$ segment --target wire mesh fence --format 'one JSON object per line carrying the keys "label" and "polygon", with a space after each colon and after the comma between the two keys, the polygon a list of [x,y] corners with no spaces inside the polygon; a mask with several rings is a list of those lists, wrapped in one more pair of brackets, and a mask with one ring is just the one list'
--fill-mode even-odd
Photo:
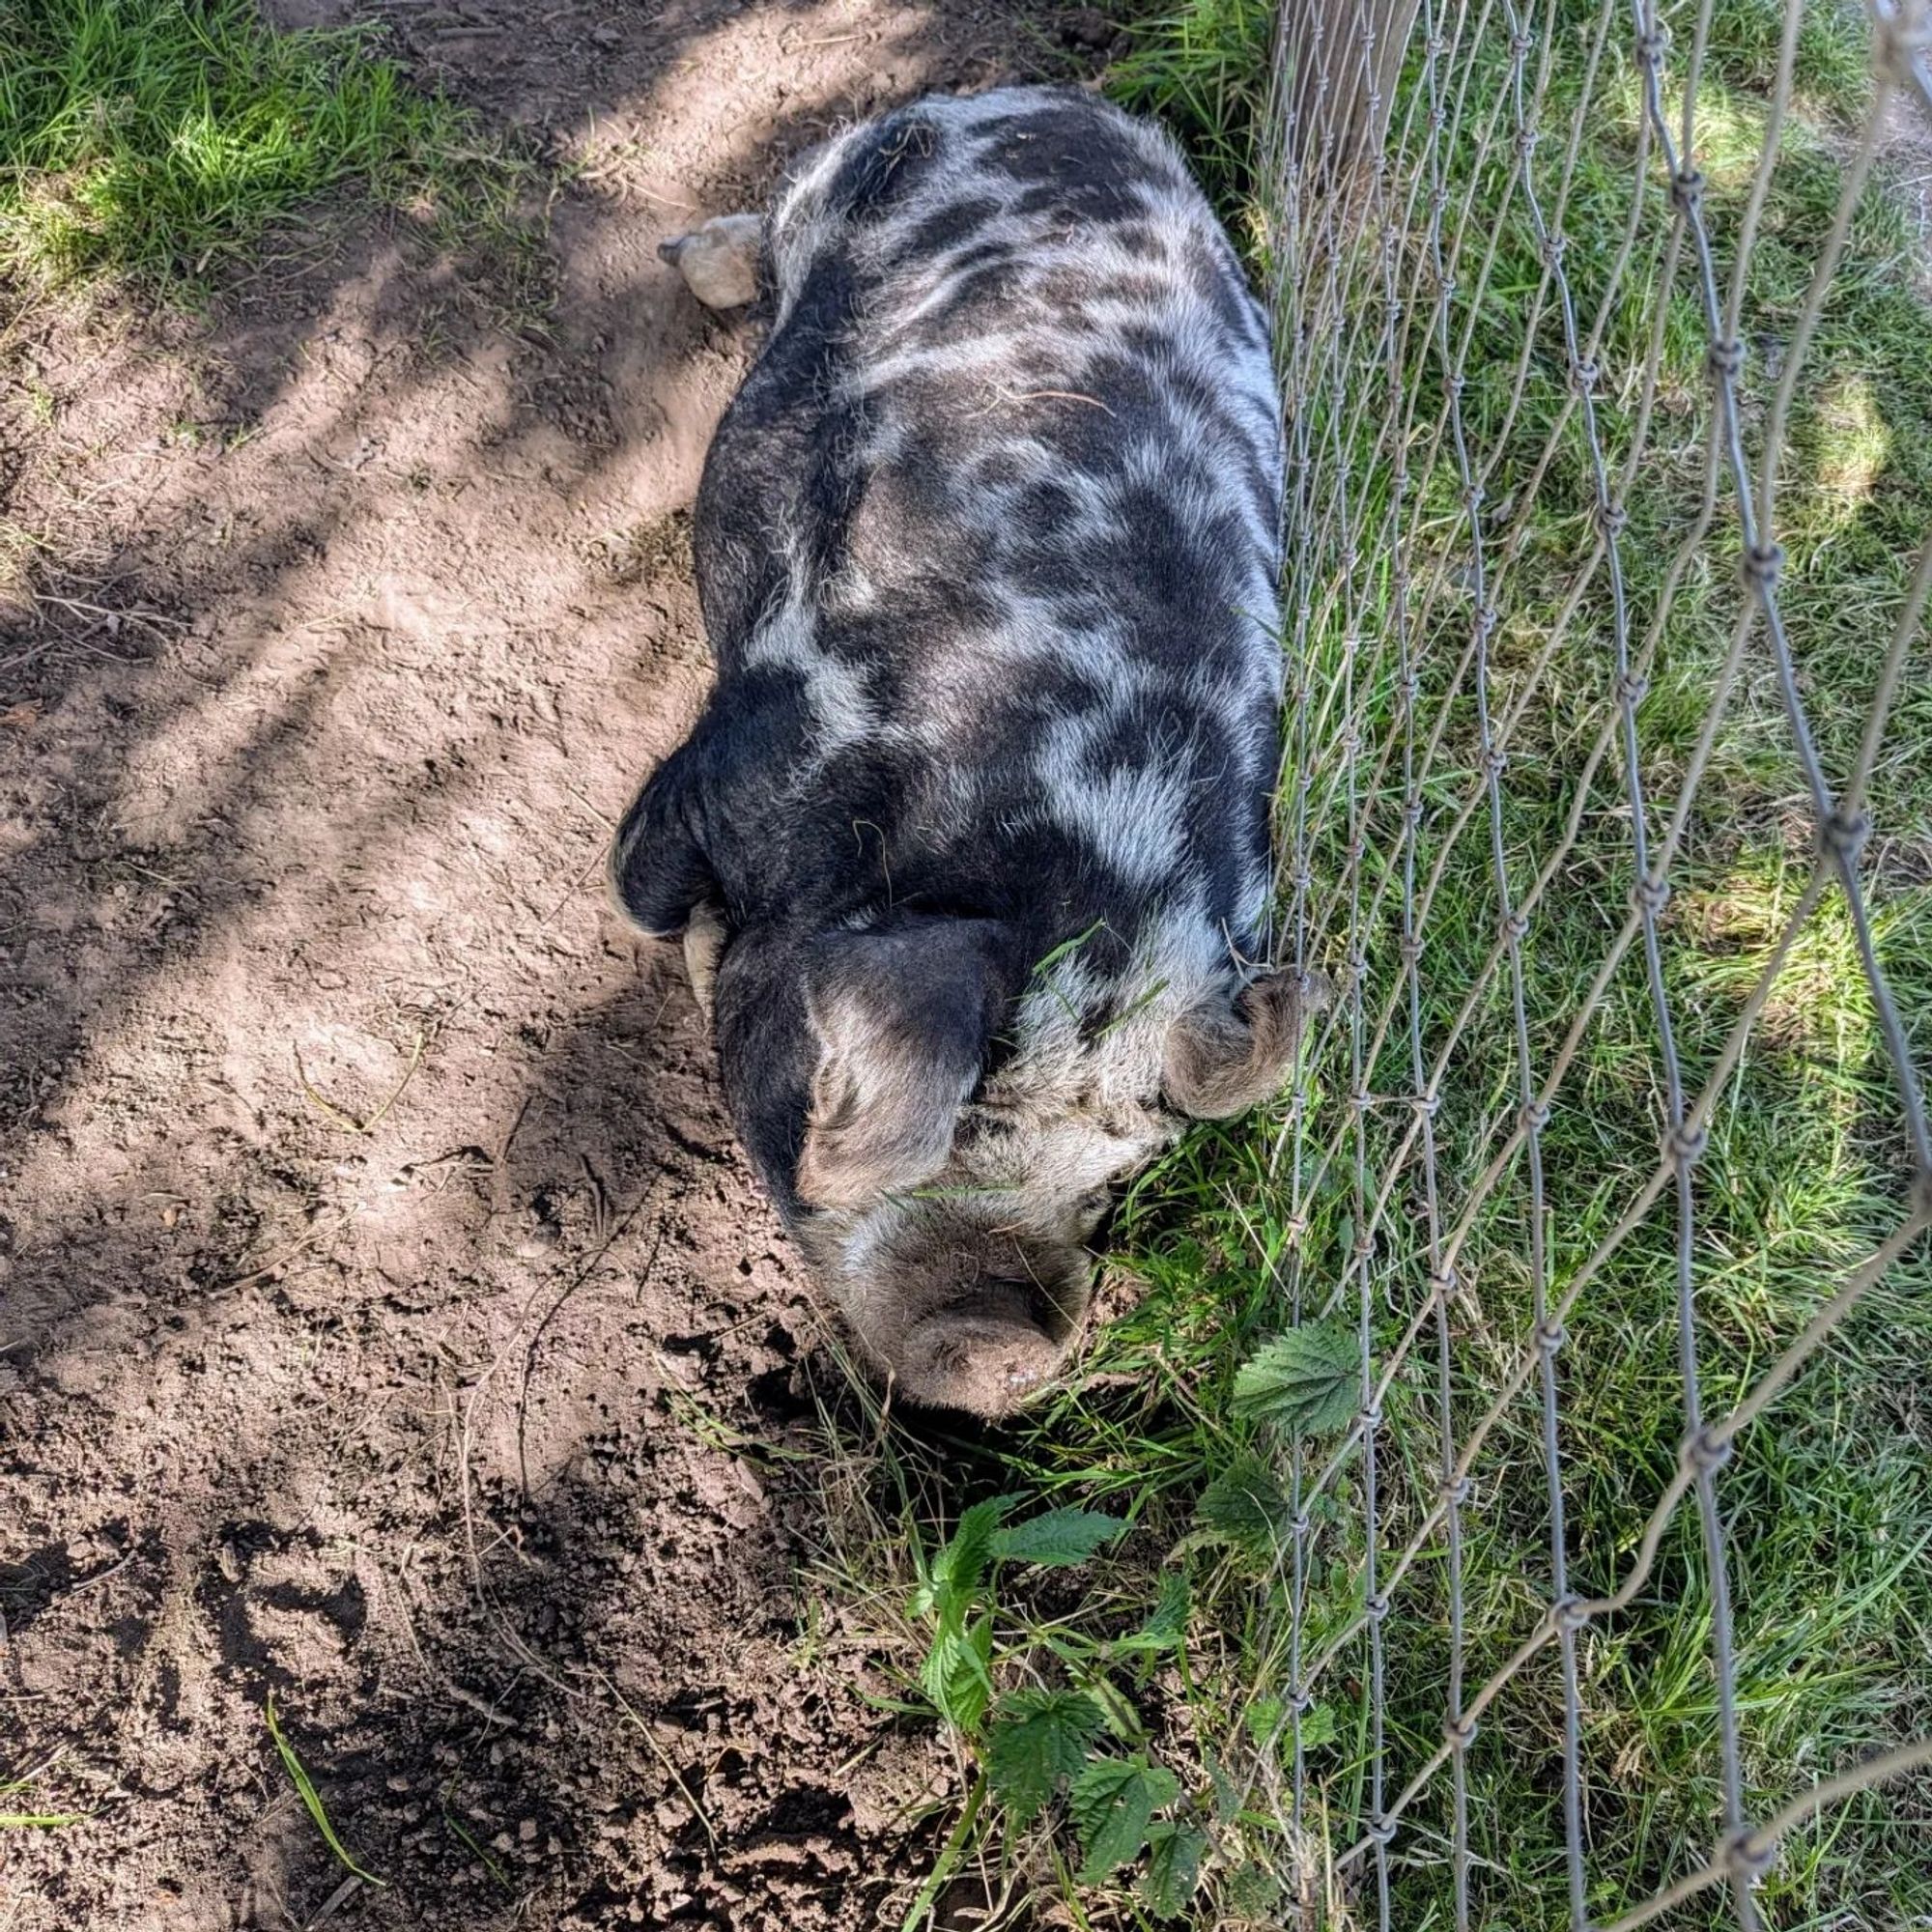
{"label": "wire mesh fence", "polygon": [[[1344,1438],[1293,1453],[1280,1809],[1304,1849],[1300,1902],[1379,1925],[1488,1924],[1532,1896],[1572,1926],[1782,1921],[1773,1880],[1785,1839],[1829,1843],[1835,1807],[1894,1779],[1883,1802],[1923,1819],[1929,1669],[1884,1703],[1863,1737],[1809,1735],[1781,1701],[1843,1626],[1776,1631],[1778,1537],[1886,1532],[1787,1524],[1837,1507],[1776,1463],[1780,1436],[1814,1427],[1806,1378],[1890,1296],[1925,1293],[1932,1161],[1920,1069],[1932,726],[1923,622],[1932,586],[1932,505],[1911,454],[1932,342],[1922,242],[1889,177],[1932,128],[1932,12],[1913,4],[1619,0],[1292,0],[1283,20],[1264,194],[1291,428],[1286,650],[1297,670],[1283,794],[1283,951],[1350,985],[1311,1048],[1306,1090],[1273,1152],[1292,1209],[1288,1279],[1296,1320],[1350,1328],[1360,1356],[1360,1414]],[[1347,1778],[1317,1764],[1338,1711],[1360,1714]]]}

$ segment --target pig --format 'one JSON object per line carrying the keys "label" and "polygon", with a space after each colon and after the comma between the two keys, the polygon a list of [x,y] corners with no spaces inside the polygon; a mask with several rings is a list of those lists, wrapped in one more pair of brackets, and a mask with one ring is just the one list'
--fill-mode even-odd
{"label": "pig", "polygon": [[1167,136],[1083,91],[1015,86],[969,98],[929,98],[852,128],[795,165],[763,217],[733,215],[665,246],[702,297],[757,303],[763,345],[710,444],[695,510],[693,553],[717,682],[691,734],[652,774],[623,818],[610,859],[614,902],[644,934],[683,939],[737,1133],[795,1245],[867,1356],[912,1401],[997,1419],[1055,1380],[1081,1334],[1111,1190],[1197,1120],[1236,1116],[1282,1091],[1322,983],[1269,960],[1270,808],[1279,764],[1282,661],[1276,627],[1283,435],[1267,324],[1218,221]]}

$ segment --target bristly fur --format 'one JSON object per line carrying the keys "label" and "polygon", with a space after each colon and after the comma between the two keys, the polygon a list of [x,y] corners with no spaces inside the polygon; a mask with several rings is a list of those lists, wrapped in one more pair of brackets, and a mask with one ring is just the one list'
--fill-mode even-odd
{"label": "bristly fur", "polygon": [[1253,1105],[1285,1080],[1310,988],[1263,972],[1282,670],[1274,629],[1283,441],[1267,327],[1225,237],[1169,140],[1088,94],[1011,88],[970,99],[930,99],[852,129],[801,163],[766,217],[758,286],[770,334],[708,453],[694,526],[699,593],[720,673],[703,718],[635,801],[612,851],[612,890],[644,930],[671,936],[698,916],[723,923],[714,1017],[725,1087],[746,1150],[863,1343],[918,1398],[998,1413],[1049,1375],[1078,1332],[1106,1190],[1197,1115]]}

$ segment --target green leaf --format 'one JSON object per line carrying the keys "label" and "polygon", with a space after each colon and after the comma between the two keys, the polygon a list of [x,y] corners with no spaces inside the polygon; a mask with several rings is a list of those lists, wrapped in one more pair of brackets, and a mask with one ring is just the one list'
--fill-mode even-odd
{"label": "green leaf", "polygon": [[1177,1642],[1188,1634],[1188,1577],[1185,1571],[1162,1571],[1160,1594],[1153,1601],[1153,1612],[1140,1628],[1140,1634],[1163,1642]]}
{"label": "green leaf", "polygon": [[1078,1876],[1082,1884],[1096,1884],[1138,1855],[1147,1842],[1152,1813],[1177,1799],[1179,1785],[1171,1772],[1139,1759],[1098,1759],[1089,1764],[1075,1780],[1069,1797],[1085,1858]]}
{"label": "green leaf", "polygon": [[1356,1337],[1340,1322],[1305,1323],[1266,1343],[1236,1372],[1232,1406],[1236,1414],[1266,1419],[1294,1433],[1320,1434],[1341,1428],[1354,1416],[1360,1405],[1360,1357]]}
{"label": "green leaf", "polygon": [[[1277,1696],[1252,1700],[1245,1713],[1245,1725],[1257,1748],[1278,1750],[1284,1757],[1293,1752],[1294,1725],[1285,1701]],[[1327,1705],[1315,1705],[1302,1715],[1298,1731],[1304,1752],[1333,1742],[1338,1732],[1333,1710]]]}
{"label": "green leaf", "polygon": [[1007,1494],[977,1503],[962,1513],[952,1537],[933,1559],[928,1587],[929,1606],[944,1615],[948,1608],[965,1610],[984,1579],[1000,1521],[1017,1498]]}
{"label": "green leaf", "polygon": [[1146,1732],[1137,1708],[1132,1699],[1110,1680],[1103,1676],[1097,1676],[1088,1684],[1088,1693],[1101,1709],[1108,1728],[1114,1735],[1129,1745],[1140,1744],[1145,1738]]}
{"label": "green leaf", "polygon": [[1053,1566],[1073,1566],[1088,1560],[1102,1546],[1120,1536],[1128,1527],[1123,1520],[1072,1506],[1047,1512],[1019,1524],[998,1529],[992,1535],[992,1553],[998,1558]]}
{"label": "green leaf", "polygon": [[1286,1701],[1276,1695],[1254,1698],[1245,1709],[1244,1720],[1250,1739],[1259,1749],[1269,1749],[1287,1723]]}
{"label": "green leaf", "polygon": [[1231,1915],[1238,1918],[1273,1922],[1283,1916],[1282,1885],[1271,1870],[1262,1865],[1246,1862],[1228,1870],[1221,1879],[1221,1889]]}
{"label": "green leaf", "polygon": [[1241,1455],[1211,1480],[1197,1501],[1195,1515],[1201,1532],[1209,1541],[1230,1548],[1258,1569],[1272,1569],[1288,1541],[1292,1507],[1268,1465],[1258,1456]]}
{"label": "green leaf", "polygon": [[1208,1844],[1205,1834],[1191,1827],[1173,1823],[1157,1823],[1149,1832],[1150,1858],[1140,1889],[1143,1901],[1155,1918],[1178,1918],[1187,1909],[1197,1887],[1201,1862]]}
{"label": "green leaf", "polygon": [[346,1869],[366,1884],[376,1889],[386,1889],[387,1882],[372,1874],[355,1861],[339,1837],[311,1776],[281,1729],[276,1715],[272,1690],[268,1695],[265,1714],[268,1730],[282,1762],[296,1787],[304,1806],[331,1853]]}
{"label": "green leaf", "polygon": [[1300,1725],[1300,1741],[1304,1751],[1313,1749],[1333,1742],[1338,1734],[1338,1727],[1333,1709],[1326,1705],[1315,1705],[1303,1714]]}
{"label": "green leaf", "polygon": [[1101,1654],[1113,1660],[1133,1660],[1138,1682],[1142,1682],[1162,1657],[1179,1650],[1184,1646],[1191,1605],[1187,1577],[1183,1571],[1170,1567],[1160,1574],[1154,1605],[1143,1624],[1136,1630],[1101,1641]]}
{"label": "green leaf", "polygon": [[982,1615],[968,1626],[957,1616],[944,1616],[920,1674],[923,1687],[943,1718],[961,1731],[975,1733],[992,1696],[990,1662],[993,1630],[991,1614]]}
{"label": "green leaf", "polygon": [[1038,1814],[1061,1784],[1076,1777],[1087,1762],[1092,1742],[1103,1725],[1102,1714],[1092,1698],[1077,1690],[1012,1692],[1001,1700],[990,1728],[985,1763],[989,1784],[1005,1804],[1014,1829],[1025,1829]]}

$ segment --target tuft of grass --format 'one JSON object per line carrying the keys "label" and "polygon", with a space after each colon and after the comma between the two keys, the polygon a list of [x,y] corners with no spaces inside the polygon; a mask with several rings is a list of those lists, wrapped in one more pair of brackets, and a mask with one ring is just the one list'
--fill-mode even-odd
{"label": "tuft of grass", "polygon": [[365,27],[283,33],[269,28],[250,0],[0,0],[0,269],[47,286],[111,273],[177,294],[198,293],[215,270],[249,255],[270,225],[289,221],[327,189],[355,188],[408,213],[429,229],[462,230],[513,253],[528,167],[485,138],[469,115],[442,98],[417,93]]}
{"label": "tuft of grass", "polygon": [[1238,222],[1241,199],[1251,190],[1257,133],[1267,101],[1270,48],[1275,28],[1275,9],[1269,0],[1182,0],[1165,7],[1156,0],[1144,0],[1127,11],[1131,50],[1107,71],[1106,91],[1120,105],[1162,121],[1184,148],[1225,216]]}
{"label": "tuft of grass", "polygon": [[311,1819],[333,1857],[351,1874],[373,1888],[385,1889],[387,1882],[369,1872],[351,1856],[336,1831],[314,1781],[279,1725],[271,1690],[265,1706],[266,1725],[278,1755]]}

